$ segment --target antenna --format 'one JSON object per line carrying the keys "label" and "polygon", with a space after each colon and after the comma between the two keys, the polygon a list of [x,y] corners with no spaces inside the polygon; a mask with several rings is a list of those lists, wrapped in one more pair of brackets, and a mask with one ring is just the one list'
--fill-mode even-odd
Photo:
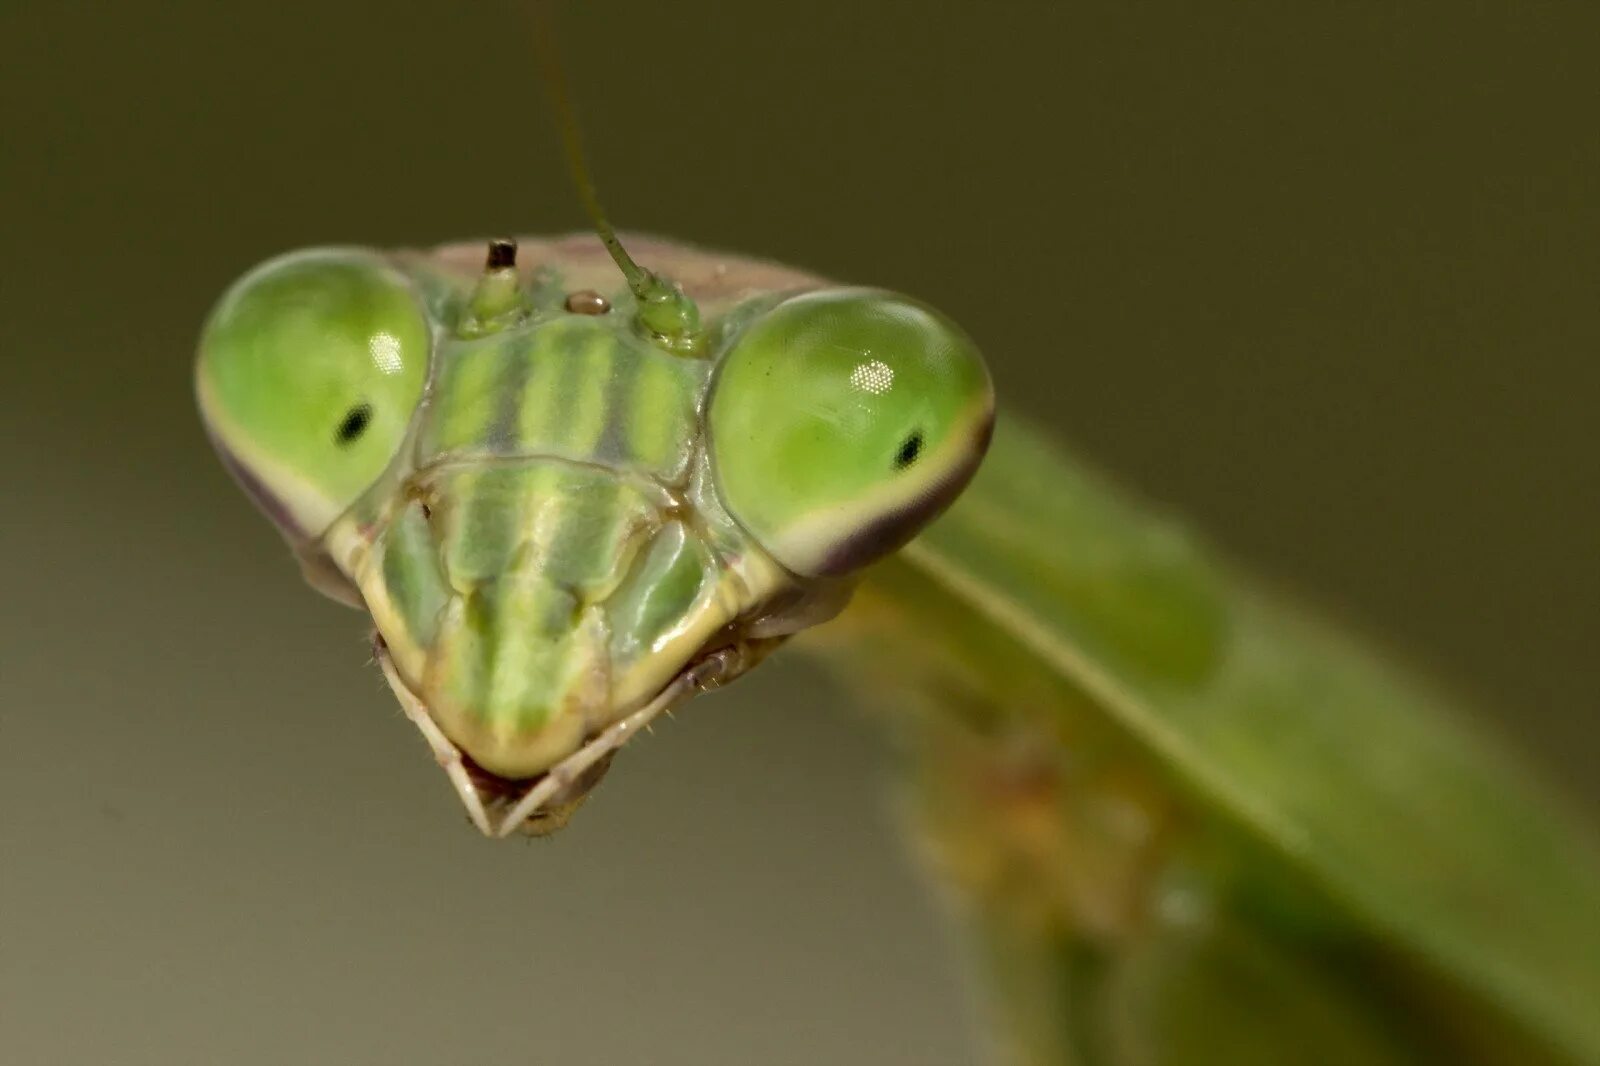
{"label": "antenna", "polygon": [[681,290],[635,262],[623,246],[602,207],[584,152],[581,130],[560,59],[555,12],[556,0],[534,0],[534,25],[537,56],[547,99],[558,127],[572,182],[597,234],[624,277],[639,304],[639,320],[671,349],[688,354],[699,353],[703,344],[697,307]]}

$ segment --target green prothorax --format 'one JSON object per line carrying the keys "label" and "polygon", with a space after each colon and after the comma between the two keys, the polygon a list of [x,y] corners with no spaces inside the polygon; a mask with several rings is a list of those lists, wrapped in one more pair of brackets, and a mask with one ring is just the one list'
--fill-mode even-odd
{"label": "green prothorax", "polygon": [[[706,313],[664,281],[669,307],[642,307],[624,285],[597,281],[593,242],[565,241],[519,273],[507,241],[491,245],[487,268],[462,271],[458,257],[316,249],[273,260],[245,276],[220,301],[201,338],[196,385],[206,425],[226,465],[295,546],[314,584],[371,612],[381,660],[398,696],[451,773],[474,819],[487,833],[557,825],[598,778],[615,747],[657,710],[742,672],[778,641],[840,609],[856,571],[902,545],[964,488],[986,448],[994,408],[989,376],[969,339],[934,311],[905,298],[872,290],[807,288],[725,294]],[[510,805],[495,826],[488,812]]]}

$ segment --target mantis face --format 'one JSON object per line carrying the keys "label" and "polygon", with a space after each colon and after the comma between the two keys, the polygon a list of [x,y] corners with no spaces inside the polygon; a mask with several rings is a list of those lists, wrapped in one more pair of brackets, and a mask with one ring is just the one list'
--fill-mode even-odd
{"label": "mantis face", "polygon": [[[857,571],[905,543],[955,497],[973,474],[987,444],[994,403],[988,374],[969,339],[934,311],[900,296],[863,289],[822,289],[781,297],[758,291],[724,303],[702,330],[697,307],[668,286],[644,300],[614,283],[605,296],[590,289],[581,263],[556,257],[525,278],[502,260],[476,278],[412,258],[330,250],[281,257],[248,274],[223,297],[202,336],[196,383],[204,420],[227,466],[299,550],[316,585],[366,606],[378,630],[378,655],[395,690],[486,833],[557,827],[598,779],[615,748],[658,711],[740,674],[785,637],[840,610]],[[683,329],[663,338],[657,323]]]}

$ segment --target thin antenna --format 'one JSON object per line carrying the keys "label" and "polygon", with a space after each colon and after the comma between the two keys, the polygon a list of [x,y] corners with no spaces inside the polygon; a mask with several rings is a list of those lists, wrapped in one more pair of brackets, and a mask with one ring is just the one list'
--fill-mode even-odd
{"label": "thin antenna", "polygon": [[560,59],[556,33],[555,0],[535,0],[535,33],[539,64],[547,96],[559,129],[570,174],[582,203],[599,237],[625,278],[630,289],[642,301],[653,294],[653,275],[635,262],[623,247],[601,205],[588,165],[582,142],[580,126],[567,87],[567,81]]}
{"label": "thin antenna", "polygon": [[638,321],[660,343],[678,353],[691,356],[703,353],[705,341],[696,305],[677,287],[637,264],[626,251],[601,206],[583,148],[580,128],[560,59],[556,31],[555,0],[533,0],[537,56],[547,96],[562,137],[564,152],[574,185],[599,238],[618,267],[638,302]]}

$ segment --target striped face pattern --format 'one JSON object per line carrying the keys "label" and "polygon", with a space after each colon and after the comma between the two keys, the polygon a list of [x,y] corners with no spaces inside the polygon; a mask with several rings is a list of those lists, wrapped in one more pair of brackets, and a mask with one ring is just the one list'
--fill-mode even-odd
{"label": "striped face pattern", "polygon": [[783,576],[749,547],[696,477],[698,411],[711,365],[672,355],[602,316],[562,313],[482,338],[440,342],[435,389],[417,424],[411,468],[393,499],[367,520],[351,516],[346,563],[399,671],[446,734],[483,768],[503,778],[525,778],[548,768],[625,709],[645,702],[739,616],[783,590]]}
{"label": "striped face pattern", "polygon": [[545,780],[542,810],[514,809],[515,828],[534,831],[559,825],[605,768],[614,744],[581,765],[571,760],[631,716],[733,678],[790,634],[842,608],[854,572],[902,544],[961,490],[981,457],[992,420],[992,392],[980,359],[956,328],[910,300],[865,290],[746,294],[678,344],[651,333],[627,287],[577,291],[558,259],[521,274],[501,260],[475,275],[424,258],[336,250],[286,256],[248,274],[220,302],[201,339],[196,388],[206,426],[226,465],[293,544],[315,584],[369,611],[389,681],[465,794],[470,785],[491,806]]}

